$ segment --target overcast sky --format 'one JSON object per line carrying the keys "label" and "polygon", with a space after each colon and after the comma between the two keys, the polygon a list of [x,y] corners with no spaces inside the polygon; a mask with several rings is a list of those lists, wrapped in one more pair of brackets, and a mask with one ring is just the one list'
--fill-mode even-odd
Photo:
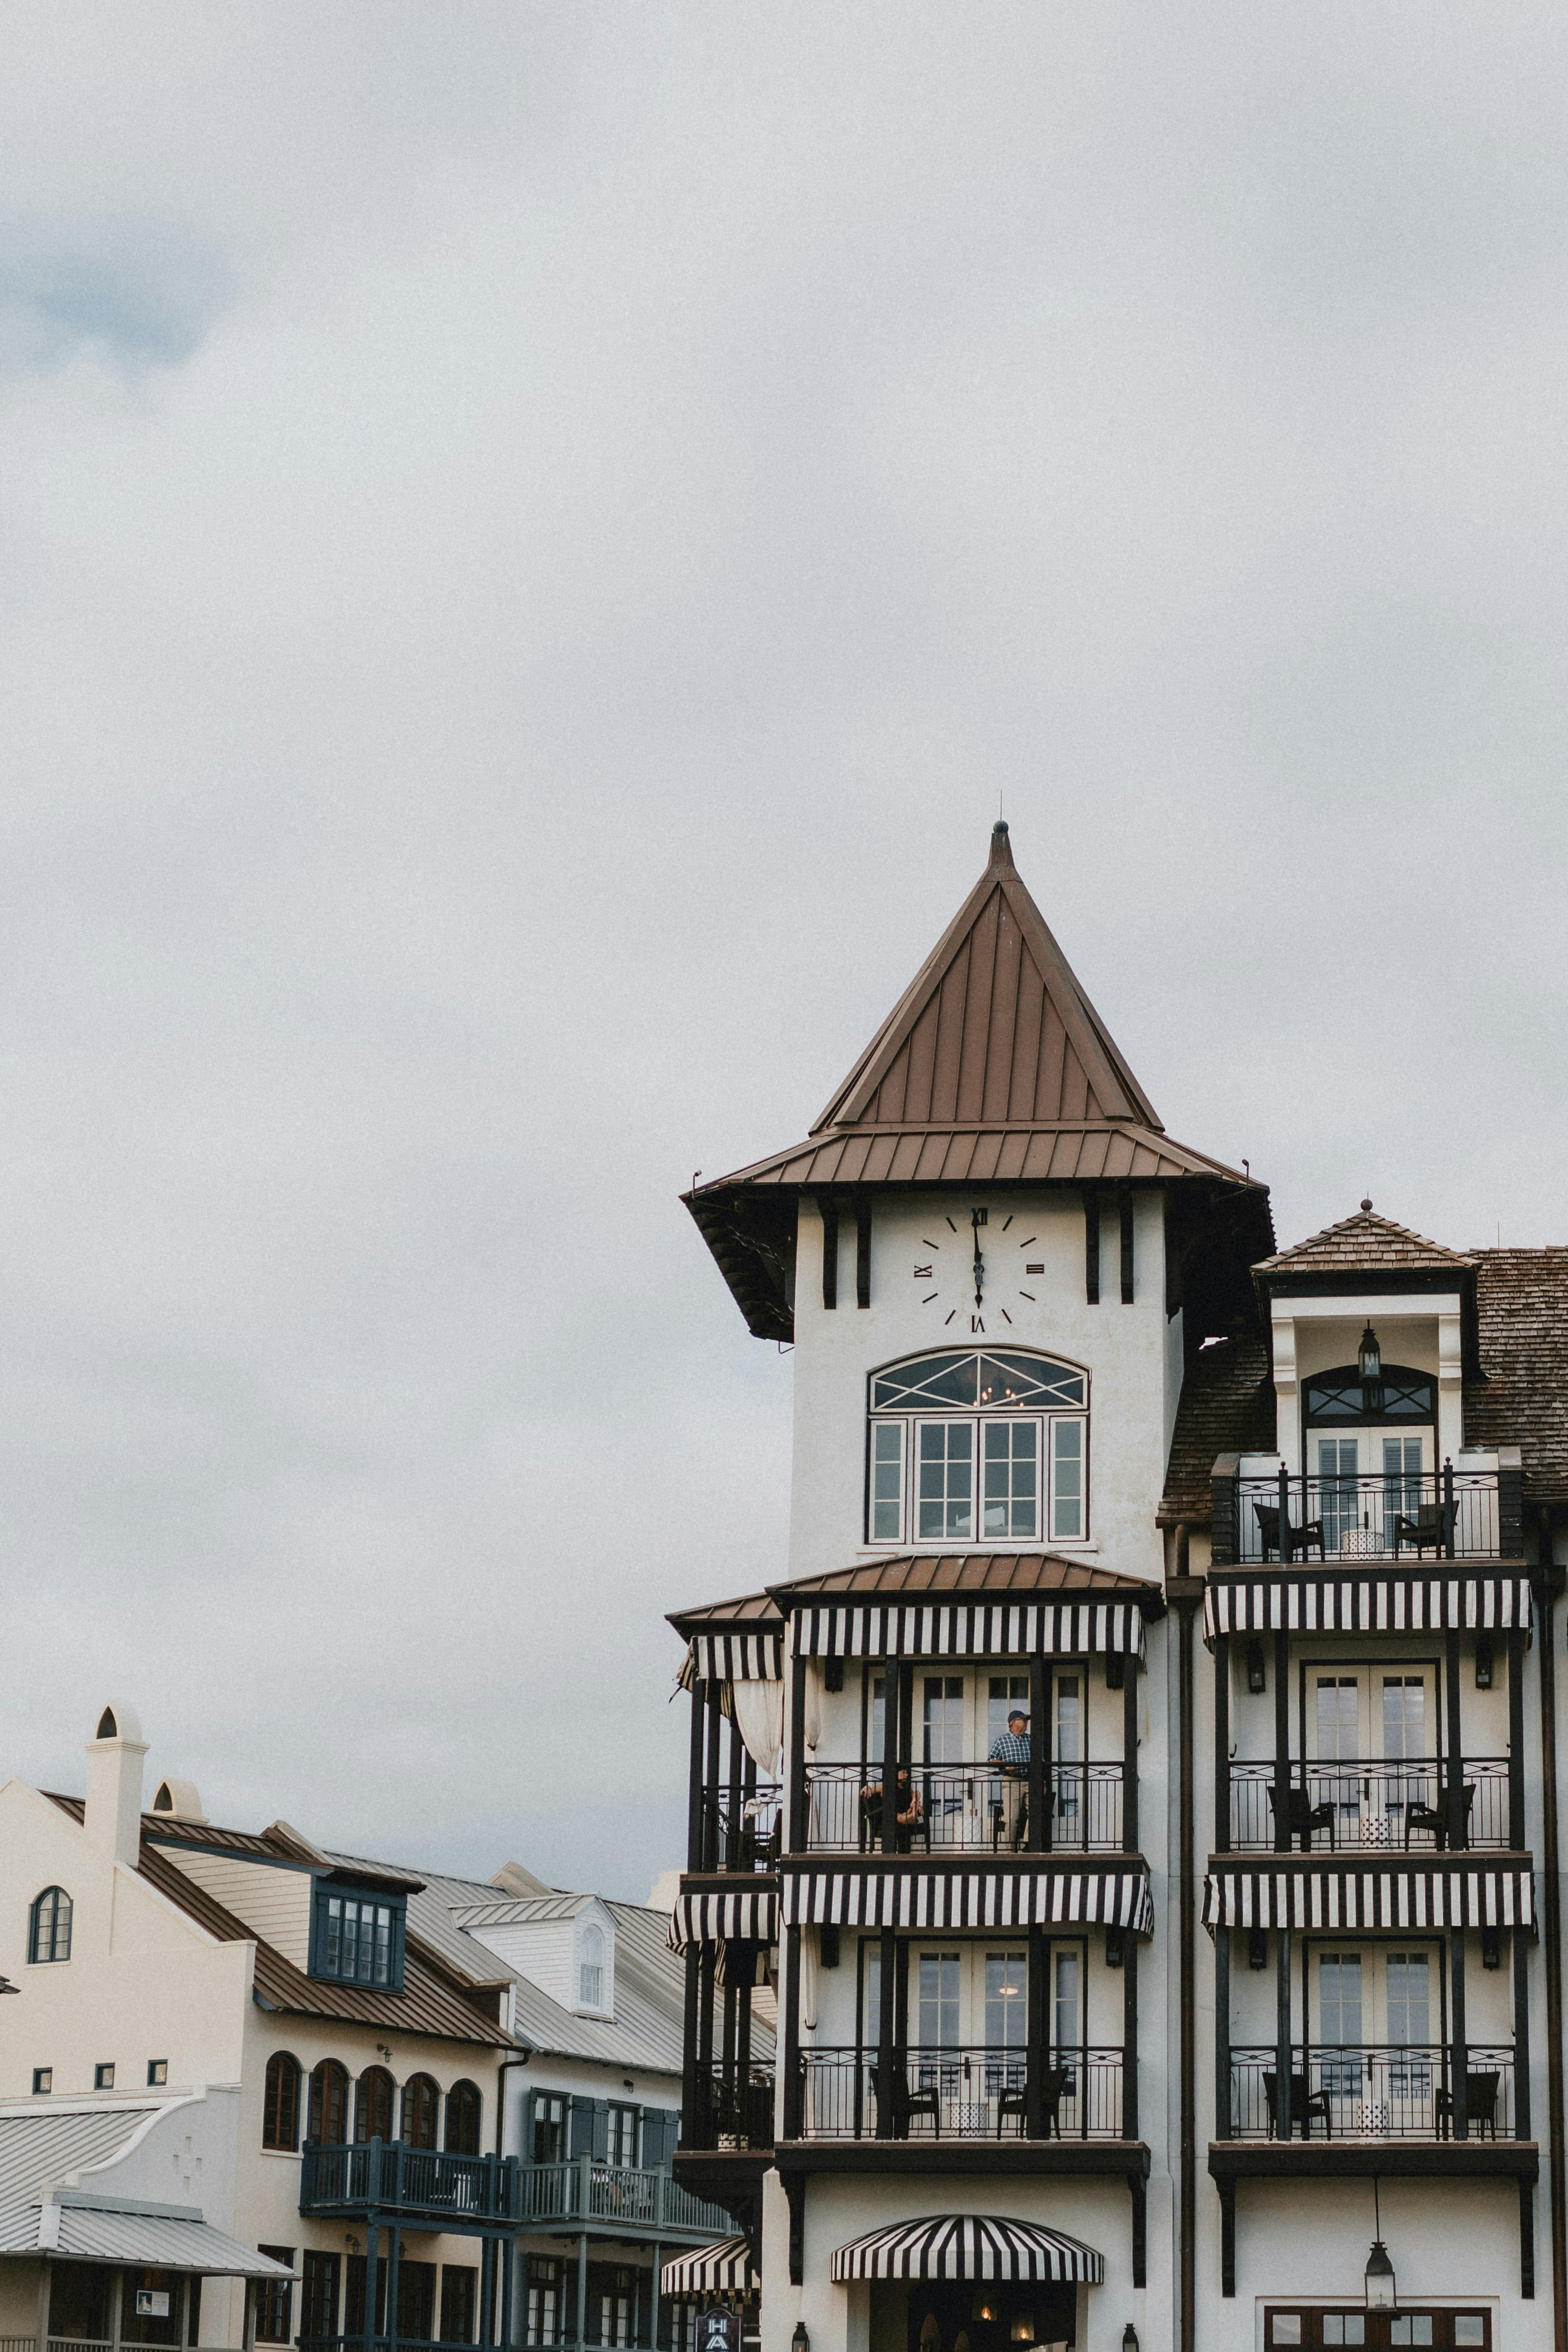
{"label": "overcast sky", "polygon": [[1565,1241],[1564,779],[1568,577],[1568,22],[1557,6],[877,5],[89,5],[9,0],[0,49],[0,1613],[7,1769],[68,1789],[104,1696],[141,1708],[153,1771],[194,1776],[215,1818],[254,1827],[280,1815],[337,1847],[638,1895],[680,1854],[683,1750],[667,1608],[753,1587],[783,1566],[790,1360],[750,1338],[676,1195],[801,1134],[976,878],[1001,795],[1022,873],[1172,1133],[1267,1178],[1282,1241],[1349,1213],[1360,1196],[1448,1243]]}

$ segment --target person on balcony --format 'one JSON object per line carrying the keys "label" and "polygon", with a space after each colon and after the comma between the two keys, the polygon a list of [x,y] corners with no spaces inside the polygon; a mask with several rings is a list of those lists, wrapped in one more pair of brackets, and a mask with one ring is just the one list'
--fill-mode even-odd
{"label": "person on balcony", "polygon": [[988,1761],[999,1767],[1002,1775],[999,1801],[1002,1829],[1011,1848],[1020,1846],[1027,1823],[1027,1782],[1031,1753],[1028,1713],[1020,1706],[1009,1710],[1006,1730],[997,1735],[990,1748]]}
{"label": "person on balcony", "polygon": [[[900,1764],[896,1776],[895,1844],[897,1853],[910,1853],[914,1831],[923,1819],[923,1805],[920,1791],[913,1784],[909,1766]],[[861,1807],[867,1848],[882,1843],[882,1786],[880,1780],[862,1786]]]}

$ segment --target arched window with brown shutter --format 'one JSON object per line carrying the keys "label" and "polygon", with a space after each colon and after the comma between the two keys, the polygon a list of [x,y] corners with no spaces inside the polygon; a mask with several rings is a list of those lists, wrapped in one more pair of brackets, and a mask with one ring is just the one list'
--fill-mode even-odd
{"label": "arched window with brown shutter", "polygon": [[437,2145],[439,2087],[427,2074],[416,2074],[405,2084],[402,2095],[402,2137],[407,2145],[419,2149],[435,2149]]}
{"label": "arched window with brown shutter", "polygon": [[372,2066],[364,2071],[358,2079],[355,2110],[355,2142],[364,2143],[374,2137],[389,2139],[393,2137],[394,2085],[391,2075],[381,2066]]}
{"label": "arched window with brown shutter", "polygon": [[344,2145],[348,2135],[348,2075],[342,2065],[332,2059],[321,2060],[310,2076],[309,2135],[312,2140],[326,2145]]}
{"label": "arched window with brown shutter", "polygon": [[477,2156],[480,2151],[482,2100],[479,2088],[469,2080],[458,2080],[447,2093],[445,2142],[447,2152]]}
{"label": "arched window with brown shutter", "polygon": [[270,2150],[295,2151],[299,2143],[299,2119],[301,2072],[299,2062],[289,2052],[279,2051],[269,2056],[265,2073],[262,2147]]}

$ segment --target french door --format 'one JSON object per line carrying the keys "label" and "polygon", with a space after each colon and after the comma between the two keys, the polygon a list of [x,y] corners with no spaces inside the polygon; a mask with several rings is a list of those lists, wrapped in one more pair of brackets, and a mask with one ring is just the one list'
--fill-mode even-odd
{"label": "french door", "polygon": [[1331,1806],[1333,1844],[1404,1847],[1410,1806],[1433,1806],[1437,1797],[1436,1668],[1429,1662],[1402,1661],[1388,1664],[1327,1664],[1310,1667],[1306,1675],[1307,1793],[1312,1809]]}
{"label": "french door", "polygon": [[1442,1990],[1439,1952],[1436,1946],[1415,1943],[1330,1945],[1313,1948],[1309,1979],[1309,2094],[1329,2099],[1331,2129],[1344,2135],[1424,2137],[1438,2128],[1437,2095],[1442,2085]]}
{"label": "french door", "polygon": [[1382,1554],[1393,1551],[1396,1522],[1402,1517],[1415,1521],[1421,1502],[1434,1500],[1435,1437],[1430,1430],[1391,1432],[1372,1429],[1352,1433],[1308,1432],[1309,1506],[1303,1517],[1321,1519],[1325,1551],[1330,1555]]}

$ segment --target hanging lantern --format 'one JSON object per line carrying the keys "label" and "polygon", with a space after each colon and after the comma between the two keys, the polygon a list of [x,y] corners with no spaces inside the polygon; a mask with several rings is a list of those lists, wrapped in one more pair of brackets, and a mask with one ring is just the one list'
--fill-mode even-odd
{"label": "hanging lantern", "polygon": [[1378,2238],[1372,2246],[1364,2273],[1365,2304],[1368,2310],[1392,2312],[1396,2306],[1395,2273],[1384,2243]]}
{"label": "hanging lantern", "polygon": [[1369,1417],[1380,1415],[1384,1408],[1379,1341],[1369,1320],[1363,1330],[1359,1348],[1358,1371],[1363,1391],[1363,1410]]}

